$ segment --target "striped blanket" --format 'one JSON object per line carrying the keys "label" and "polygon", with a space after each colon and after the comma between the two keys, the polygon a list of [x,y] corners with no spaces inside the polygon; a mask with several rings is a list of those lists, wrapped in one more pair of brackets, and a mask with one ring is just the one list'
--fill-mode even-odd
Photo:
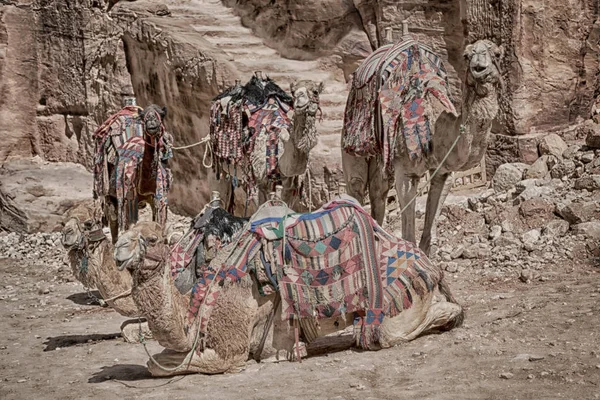
{"label": "striped blanket", "polygon": [[[118,216],[119,230],[127,229],[130,224],[138,220],[138,195],[140,171],[146,144],[144,137],[144,126],[139,114],[144,110],[136,106],[127,106],[108,118],[92,135],[95,142],[94,165],[94,180],[93,193],[95,198],[109,196],[116,196],[118,205]],[[165,224],[167,214],[167,195],[172,181],[171,172],[163,163],[173,157],[171,148],[172,136],[163,130],[153,145],[156,149],[151,168],[152,172],[150,179],[155,180],[156,188],[154,195],[154,205],[156,209],[159,223]]]}
{"label": "striped blanket", "polygon": [[439,100],[446,111],[456,115],[456,111],[449,91],[446,70],[440,57],[430,48],[419,42],[416,35],[405,35],[399,43],[382,46],[365,59],[354,74],[351,88],[346,106],[342,136],[342,145],[345,152],[358,156],[382,156],[386,171],[390,173],[397,146],[397,134],[401,131],[405,146],[411,159],[417,159],[431,151],[431,128],[425,108],[426,97],[429,93]]}
{"label": "striped blanket", "polygon": [[[188,323],[192,324],[201,305],[206,305],[200,328],[205,331],[212,307],[216,303],[223,281],[235,282],[252,273],[262,289],[268,286],[280,291],[282,302],[282,319],[287,321],[306,318],[333,318],[354,312],[357,344],[368,349],[379,339],[379,327],[385,317],[392,317],[411,307],[415,296],[432,290],[441,278],[441,270],[435,268],[415,245],[388,234],[349,196],[329,202],[316,212],[309,214],[294,214],[291,210],[280,207],[266,207],[262,215],[253,216],[248,227],[233,245],[223,248],[219,262],[221,269],[217,272],[214,263],[204,270],[193,290],[193,300],[188,315]],[[215,289],[209,292],[209,283],[216,279]]]}

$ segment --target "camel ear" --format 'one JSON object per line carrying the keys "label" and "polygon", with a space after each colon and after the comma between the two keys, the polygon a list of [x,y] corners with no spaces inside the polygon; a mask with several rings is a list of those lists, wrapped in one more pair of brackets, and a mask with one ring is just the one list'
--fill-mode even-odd
{"label": "camel ear", "polygon": [[160,113],[161,115],[161,119],[164,120],[166,118],[167,114],[167,107],[165,106],[163,106]]}
{"label": "camel ear", "polygon": [[291,84],[290,82],[290,91],[292,95],[294,94],[296,87],[296,82],[292,82]]}
{"label": "camel ear", "polygon": [[473,44],[470,44],[466,46],[463,54],[464,58],[468,60],[469,59],[470,59],[472,54],[473,48],[474,47]]}
{"label": "camel ear", "polygon": [[505,50],[503,45],[499,45],[501,46],[495,46],[494,51],[494,56],[498,59],[502,59],[503,55],[504,57],[504,52]]}
{"label": "camel ear", "polygon": [[321,81],[318,86],[318,92],[321,93],[323,92],[325,85],[324,87],[324,82]]}

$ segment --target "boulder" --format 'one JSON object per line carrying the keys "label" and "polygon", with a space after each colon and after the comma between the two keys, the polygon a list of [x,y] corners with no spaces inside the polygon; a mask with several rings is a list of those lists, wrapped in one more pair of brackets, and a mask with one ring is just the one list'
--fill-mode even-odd
{"label": "boulder", "polygon": [[575,225],[571,227],[573,235],[582,235],[586,237],[591,239],[600,240],[600,221],[593,221],[591,222],[586,222]]}
{"label": "boulder", "polygon": [[533,187],[529,187],[522,192],[517,199],[517,202],[520,203],[526,201],[530,199],[536,198],[549,195],[553,193],[554,189],[548,186],[535,186]]}
{"label": "boulder", "polygon": [[600,175],[595,174],[593,175],[585,176],[580,178],[575,181],[574,188],[577,190],[581,190],[585,189],[591,192],[600,189]]}
{"label": "boulder", "polygon": [[555,219],[557,220],[550,221],[545,225],[542,231],[543,236],[556,237],[561,237],[565,235],[568,231],[570,226],[568,222],[560,219]]}
{"label": "boulder", "polygon": [[596,124],[589,124],[587,131],[586,140],[586,145],[591,148],[598,149],[600,149],[600,125]]}
{"label": "boulder", "polygon": [[[52,163],[42,161],[38,156],[31,159],[16,160],[5,163],[0,172],[0,198],[10,201],[8,213],[3,203],[0,212],[0,227],[9,231],[19,231],[25,233],[40,232],[50,232],[62,229],[61,223],[67,210],[81,202],[88,201],[92,198],[92,174],[85,169],[82,165],[64,162]],[[15,218],[21,221],[15,224]],[[20,218],[14,216],[19,214]]]}
{"label": "boulder", "polygon": [[590,221],[594,219],[600,219],[600,203],[596,201],[587,201],[579,199],[571,203],[566,204],[562,203],[558,203],[556,206],[556,212],[567,222],[572,225]]}
{"label": "boulder", "polygon": [[575,171],[576,167],[575,162],[569,159],[565,159],[553,167],[550,172],[551,177],[557,179],[561,179],[564,177],[570,177]]}
{"label": "boulder", "polygon": [[499,166],[496,171],[492,180],[492,186],[496,192],[501,192],[506,191],[510,189],[517,183],[522,180],[523,176],[523,172],[530,167],[525,164],[519,163],[508,163]]}
{"label": "boulder", "polygon": [[527,223],[530,227],[541,227],[549,220],[554,219],[553,213],[555,209],[555,205],[551,202],[545,199],[539,198],[534,198],[524,201],[520,206],[519,211],[521,215],[526,219]]}
{"label": "boulder", "polygon": [[462,256],[465,258],[472,259],[478,258],[476,259],[485,259],[491,257],[491,250],[489,245],[485,243],[476,243],[464,249]]}
{"label": "boulder", "polygon": [[576,154],[580,151],[581,146],[579,145],[571,145],[563,152],[562,157],[565,159],[570,159],[574,158]]}
{"label": "boulder", "polygon": [[541,236],[541,230],[539,229],[533,229],[523,234],[522,237],[523,248],[528,251],[532,251],[535,250],[537,244]]}
{"label": "boulder", "polygon": [[562,154],[568,147],[568,146],[561,137],[553,133],[543,137],[540,141],[539,148],[540,154],[545,155],[553,155],[559,158],[562,158]]}
{"label": "boulder", "polygon": [[545,177],[549,171],[547,163],[549,157],[545,156],[541,156],[543,157],[538,158],[524,174],[523,177],[526,179],[541,179]]}

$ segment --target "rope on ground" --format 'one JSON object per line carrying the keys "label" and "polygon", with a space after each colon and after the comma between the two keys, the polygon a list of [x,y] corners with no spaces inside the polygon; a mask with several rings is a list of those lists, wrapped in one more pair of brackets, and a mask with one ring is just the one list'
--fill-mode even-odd
{"label": "rope on ground", "polygon": [[158,385],[148,386],[138,386],[132,385],[120,380],[115,379],[111,379],[111,380],[121,384],[128,388],[137,389],[150,389],[162,387],[179,381],[183,379],[189,375],[183,375],[178,377],[170,379],[170,380],[164,383]]}
{"label": "rope on ground", "polygon": [[[427,180],[425,184],[421,190],[417,190],[417,192],[413,198],[400,210],[400,215],[419,197],[424,189],[428,186],[431,181],[437,174],[443,165],[461,137],[462,135],[462,128],[460,133],[457,137],[448,151],[434,172]],[[401,194],[397,193],[397,197]]]}
{"label": "rope on ground", "polygon": [[[210,142],[210,136],[208,135],[202,139],[198,142],[189,145],[176,147],[172,147],[173,150],[179,150],[191,148],[205,143],[205,149],[203,157],[203,166],[206,168],[212,168],[213,164],[212,160],[213,154],[212,146]],[[210,154],[210,164],[207,164],[206,159],[208,154]]]}

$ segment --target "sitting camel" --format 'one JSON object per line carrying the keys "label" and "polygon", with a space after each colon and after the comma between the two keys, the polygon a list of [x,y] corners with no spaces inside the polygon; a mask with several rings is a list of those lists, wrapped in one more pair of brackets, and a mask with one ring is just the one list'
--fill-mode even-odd
{"label": "sitting camel", "polygon": [[366,59],[355,72],[353,86],[348,100],[342,137],[342,161],[348,194],[362,201],[368,188],[373,217],[381,224],[384,218],[387,195],[390,187],[386,176],[395,176],[399,204],[402,209],[402,238],[415,243],[415,199],[420,180],[428,172],[433,175],[427,199],[425,223],[419,246],[428,255],[432,238],[435,234],[435,222],[451,186],[450,174],[454,171],[465,171],[478,165],[485,153],[490,136],[492,123],[498,112],[498,89],[502,82],[499,65],[503,49],[488,40],[480,40],[466,47],[464,54],[467,61],[466,81],[463,89],[462,112],[458,116],[450,97],[445,69],[439,56],[412,35],[405,35],[399,44],[383,46]]}
{"label": "sitting camel", "polygon": [[[131,274],[117,270],[113,256],[113,246],[102,230],[99,217],[100,211],[91,202],[81,204],[71,209],[67,214],[67,219],[63,229],[61,242],[68,251],[68,256],[74,276],[79,281],[88,289],[97,288],[104,300],[100,300],[101,305],[108,305],[118,313],[126,317],[139,317],[140,313],[131,295],[132,285]],[[140,329],[146,338],[152,337],[145,320],[140,327],[138,319],[125,321],[121,327],[122,336],[128,342],[138,342]]]}
{"label": "sitting camel", "polygon": [[252,353],[254,359],[300,359],[304,342],[316,343],[320,337],[342,331],[354,323],[355,343],[366,349],[387,348],[414,339],[423,333],[450,329],[461,324],[463,317],[462,307],[457,304],[443,278],[443,271],[432,264],[422,252],[411,244],[387,234],[351,197],[332,201],[313,214],[295,214],[289,208],[268,203],[255,214],[229,245],[221,248],[209,265],[203,267],[193,288],[182,293],[176,288],[175,281],[180,271],[169,264],[170,251],[160,225],[150,222],[139,222],[121,236],[115,247],[115,259],[133,275],[133,299],[148,319],[153,335],[166,350],[150,359],[147,366],[154,377],[191,373],[211,374],[240,371]]}
{"label": "sitting camel", "polygon": [[143,109],[135,105],[133,101],[104,122],[94,133],[95,146],[94,189],[94,198],[100,198],[103,203],[104,218],[110,228],[113,244],[117,240],[119,231],[127,230],[131,224],[137,222],[139,205],[150,204],[153,220],[165,225],[167,220],[167,196],[172,180],[171,173],[168,167],[168,159],[172,157],[172,136],[165,131],[163,122],[167,114],[166,108],[152,104]]}
{"label": "sitting camel", "polygon": [[[237,175],[243,173],[242,179],[248,188],[247,196],[251,193],[251,188],[256,185],[259,206],[265,202],[275,183],[280,180],[283,187],[282,198],[293,210],[299,207],[299,177],[305,174],[308,168],[309,154],[318,142],[318,134],[316,128],[317,115],[320,110],[319,97],[324,88],[324,84],[308,80],[301,80],[290,85],[291,97],[280,88],[269,78],[263,79],[262,74],[258,72],[245,86],[236,85],[215,98],[211,118],[211,134],[214,151],[214,165],[217,176],[229,176],[234,187],[239,185]],[[232,190],[225,207],[231,212],[234,208],[233,201],[234,195]],[[240,137],[231,140],[231,129]],[[287,116],[293,104],[293,118]],[[222,105],[228,99],[227,107]],[[241,111],[246,107],[247,113]]]}

